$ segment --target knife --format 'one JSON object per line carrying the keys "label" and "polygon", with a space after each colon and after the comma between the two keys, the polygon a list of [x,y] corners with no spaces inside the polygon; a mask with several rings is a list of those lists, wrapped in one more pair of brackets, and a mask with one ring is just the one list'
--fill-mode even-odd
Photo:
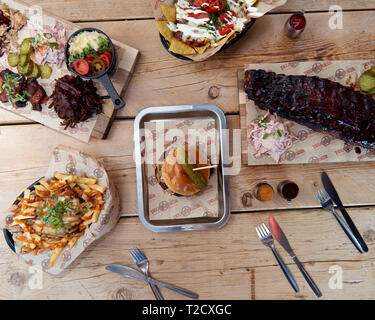
{"label": "knife", "polygon": [[321,297],[323,295],[322,294],[317,286],[303,266],[297,257],[290,245],[285,235],[276,221],[273,216],[270,216],[269,220],[269,224],[271,229],[274,236],[280,244],[288,253],[292,258],[295,263],[298,267],[307,282],[317,297]]}
{"label": "knife", "polygon": [[134,269],[129,267],[116,264],[111,264],[113,265],[106,266],[105,269],[112,272],[120,274],[128,278],[145,281],[154,284],[154,285],[163,287],[176,292],[182,295],[189,297],[189,298],[198,299],[199,295],[195,293],[185,289],[178,287],[172,285],[167,283],[162,282],[147,276],[144,274]]}
{"label": "knife", "polygon": [[324,188],[333,201],[337,206],[338,207],[347,223],[353,234],[362,248],[363,252],[368,252],[368,248],[362,237],[343,205],[339,197],[337,192],[328,176],[325,172],[322,172],[322,173],[321,177]]}

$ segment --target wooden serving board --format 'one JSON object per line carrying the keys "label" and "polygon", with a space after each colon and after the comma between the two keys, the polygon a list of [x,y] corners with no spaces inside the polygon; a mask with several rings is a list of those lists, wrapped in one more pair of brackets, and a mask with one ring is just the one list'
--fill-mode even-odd
{"label": "wooden serving board", "polygon": [[[116,65],[110,77],[115,88],[120,95],[123,96],[129,83],[139,56],[139,51],[136,49],[118,41],[111,39],[115,47],[116,55]],[[97,118],[91,133],[90,137],[94,137],[100,139],[105,139],[108,133],[115,115],[115,111],[113,102],[108,96],[107,92],[101,84],[99,80],[94,80],[99,90],[99,94],[106,96],[103,105],[103,112]],[[72,33],[81,28],[80,27],[62,18],[52,14],[44,10],[37,6],[31,6],[23,1],[1,0],[1,2],[7,4],[10,8],[19,10],[22,12],[34,10],[36,15],[42,13],[42,20],[54,19],[68,27],[67,32],[67,39],[71,33]],[[22,112],[18,112],[14,109],[8,107],[7,110],[30,119],[28,111]],[[74,137],[74,130],[69,130],[70,132],[58,129],[60,132],[65,133]],[[64,61],[62,68],[66,69]],[[49,127],[48,123],[41,123]],[[51,129],[56,129],[52,124]],[[0,107],[4,107],[0,102]],[[52,76],[50,79],[53,82]]]}
{"label": "wooden serving board", "polygon": [[[285,119],[281,120],[288,126],[290,134],[295,137],[293,144],[280,158],[279,164],[277,163],[269,156],[254,157],[255,150],[249,142],[247,138],[249,131],[249,123],[260,114],[265,114],[266,112],[258,108],[253,101],[248,101],[244,88],[244,70],[240,70],[238,74],[239,103],[242,135],[242,161],[243,165],[267,165],[290,164],[325,163],[354,162],[373,161],[375,156],[375,151],[351,145],[340,139],[335,138],[329,134],[317,132],[307,127]],[[364,71],[369,69],[375,64],[375,60],[368,59],[366,60],[305,61],[293,62],[252,64],[248,66],[252,69],[262,69],[268,71],[272,71],[278,74],[315,76],[331,80],[347,87],[357,84],[357,80]]]}

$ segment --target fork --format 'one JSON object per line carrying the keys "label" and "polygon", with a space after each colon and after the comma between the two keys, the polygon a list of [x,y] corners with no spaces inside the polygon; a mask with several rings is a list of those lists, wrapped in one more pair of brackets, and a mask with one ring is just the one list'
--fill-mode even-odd
{"label": "fork", "polygon": [[298,286],[295,280],[280,256],[276,250],[274,244],[274,240],[272,235],[264,223],[256,227],[256,231],[260,239],[263,244],[271,249],[282,270],[284,274],[295,291],[296,292],[300,291],[299,290]]}
{"label": "fork", "polygon": [[318,190],[315,194],[321,206],[326,210],[332,213],[342,228],[345,233],[360,253],[364,253],[364,251],[362,247],[352,232],[341,218],[334,209],[333,201],[324,189]]}
{"label": "fork", "polygon": [[[150,277],[149,270],[149,261],[139,248],[134,248],[130,250],[129,251],[129,252],[133,260],[141,271],[148,277]],[[159,291],[157,287],[153,284],[149,282],[149,284],[153,292],[156,299],[159,300],[164,300]]]}

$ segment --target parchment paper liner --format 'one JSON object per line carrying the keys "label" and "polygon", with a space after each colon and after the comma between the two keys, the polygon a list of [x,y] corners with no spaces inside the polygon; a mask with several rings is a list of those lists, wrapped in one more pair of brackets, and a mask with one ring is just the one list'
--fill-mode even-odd
{"label": "parchment paper liner", "polygon": [[[336,162],[359,161],[373,161],[375,156],[375,151],[357,147],[344,142],[329,135],[316,132],[304,126],[288,120],[282,120],[287,123],[292,134],[299,139],[293,143],[293,146],[282,155],[279,163],[283,164],[296,163],[312,163],[323,162],[327,163]],[[260,69],[288,75],[298,75],[317,76],[323,78],[327,78],[346,86],[356,83],[361,74],[375,64],[375,60],[339,60],[335,61],[315,61],[297,62],[251,64],[245,65],[245,70],[252,69]],[[248,138],[247,141],[248,165],[254,165],[277,164],[270,156],[263,156],[259,158],[254,157],[255,150]],[[265,114],[265,111],[259,109],[252,100],[247,100],[246,96],[247,137],[249,136],[249,124],[260,114]],[[357,153],[359,149],[361,153]]]}
{"label": "parchment paper liner", "polygon": [[[209,217],[217,217],[219,209],[218,190],[218,176],[215,168],[211,174],[209,184],[202,191],[192,196],[180,196],[172,195],[162,189],[155,176],[155,164],[146,164],[146,175],[148,183],[148,194],[147,192],[149,207],[148,209],[150,220],[180,219],[186,218]],[[184,145],[184,141],[178,139],[174,142],[166,137],[165,142],[165,147],[160,154],[156,154],[157,150],[147,145],[147,141],[154,141],[162,135],[166,136],[169,130],[178,129],[183,131],[186,137],[190,130],[198,130],[200,137],[204,137],[209,134],[210,130],[216,130],[211,127],[213,119],[208,119],[186,120],[180,119],[174,120],[162,121],[164,126],[164,130],[157,130],[156,121],[148,122],[145,123],[145,129],[152,131],[152,136],[146,136],[145,143],[146,149],[151,148],[154,159],[159,159],[163,156],[163,152],[172,150],[181,145]],[[214,155],[209,152],[212,150],[202,143],[199,146],[199,150],[210,159],[214,162]],[[218,153],[220,149],[217,143],[216,148]]]}
{"label": "parchment paper liner", "polygon": [[[262,15],[260,16],[256,16],[250,17],[249,22],[251,18],[258,18],[277,7],[284,5],[288,0],[259,0],[255,5],[258,9],[257,13]],[[164,17],[160,5],[163,4],[173,6],[176,1],[174,0],[156,0],[154,4],[154,14],[156,21],[164,21],[168,20]],[[220,50],[225,43],[216,47],[212,47],[206,50],[203,54],[187,55],[185,56],[195,61],[201,61],[205,60]]]}
{"label": "parchment paper liner", "polygon": [[[75,245],[71,248],[65,247],[57,259],[53,267],[49,267],[49,261],[53,251],[43,250],[36,255],[32,252],[28,253],[20,253],[22,243],[15,241],[17,254],[28,264],[40,266],[45,272],[56,275],[63,271],[67,267],[92,243],[114,228],[120,217],[120,207],[118,194],[115,186],[111,183],[103,166],[99,161],[84,153],[65,146],[60,146],[55,148],[48,168],[44,177],[47,181],[57,172],[97,178],[97,183],[107,187],[107,189],[104,195],[105,203],[104,210],[102,210],[96,223],[91,224],[82,237],[79,238]],[[12,212],[6,211],[1,214],[1,225],[7,228],[9,221],[8,215],[14,216]]]}

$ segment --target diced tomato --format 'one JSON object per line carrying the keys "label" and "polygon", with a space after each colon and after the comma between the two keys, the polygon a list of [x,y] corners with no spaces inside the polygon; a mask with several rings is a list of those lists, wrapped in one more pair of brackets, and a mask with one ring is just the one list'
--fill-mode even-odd
{"label": "diced tomato", "polygon": [[208,12],[213,14],[214,13],[223,11],[224,7],[224,3],[223,0],[194,0],[194,6],[199,7],[201,7]]}
{"label": "diced tomato", "polygon": [[107,68],[109,66],[110,62],[110,60],[106,54],[103,54],[99,56],[99,60],[100,59],[105,62],[105,67]]}
{"label": "diced tomato", "polygon": [[235,12],[231,10],[227,11],[225,13],[221,14],[219,18],[221,22],[226,23],[228,23],[232,21],[233,17],[236,17],[237,16]]}
{"label": "diced tomato", "polygon": [[196,14],[192,13],[188,13],[188,16],[193,17],[196,19],[209,19],[209,14],[206,12],[201,12]]}
{"label": "diced tomato", "polygon": [[198,7],[202,7],[203,3],[206,3],[204,2],[208,3],[208,0],[194,0],[194,6]]}
{"label": "diced tomato", "polygon": [[96,58],[92,55],[89,55],[85,57],[85,60],[90,63],[90,62],[94,60]]}
{"label": "diced tomato", "polygon": [[86,75],[89,71],[89,64],[86,60],[82,59],[76,59],[74,63],[74,67],[75,71],[82,75]]}
{"label": "diced tomato", "polygon": [[205,8],[206,11],[212,14],[214,13],[223,11],[224,7],[224,4],[222,0],[208,0],[208,4],[209,4],[207,8]]}
{"label": "diced tomato", "polygon": [[221,36],[224,36],[230,33],[234,28],[233,24],[225,24],[227,25],[222,25],[219,29],[218,31]]}

